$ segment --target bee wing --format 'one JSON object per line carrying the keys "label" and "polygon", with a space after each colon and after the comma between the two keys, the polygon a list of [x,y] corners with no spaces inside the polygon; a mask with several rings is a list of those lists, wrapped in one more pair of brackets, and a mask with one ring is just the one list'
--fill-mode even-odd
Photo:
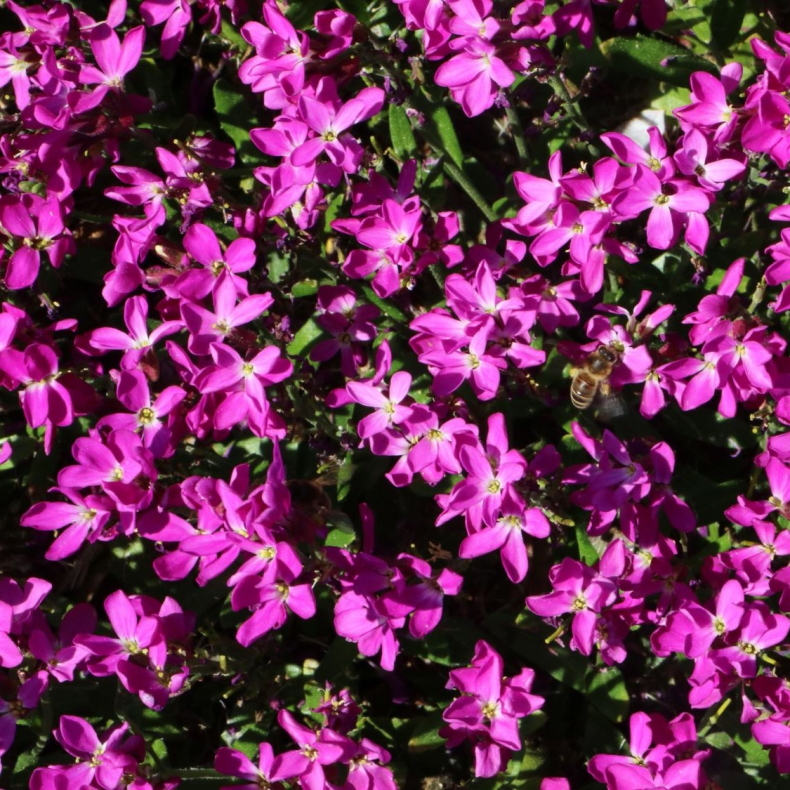
{"label": "bee wing", "polygon": [[627,410],[625,401],[620,394],[611,390],[603,391],[599,390],[595,403],[599,419],[606,421],[623,416]]}

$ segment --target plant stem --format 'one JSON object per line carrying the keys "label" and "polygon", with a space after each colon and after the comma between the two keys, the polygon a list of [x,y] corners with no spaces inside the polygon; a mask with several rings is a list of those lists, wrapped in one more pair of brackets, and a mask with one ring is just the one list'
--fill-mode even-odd
{"label": "plant stem", "polygon": [[209,779],[215,779],[220,778],[224,775],[218,773],[216,770],[209,768],[186,768],[184,769],[172,769],[168,771],[168,777],[179,777],[186,780]]}
{"label": "plant stem", "polygon": [[716,711],[711,716],[703,728],[703,729],[698,732],[699,737],[704,737],[716,723],[720,717],[730,705],[732,701],[732,697],[727,697],[722,703]]}
{"label": "plant stem", "polygon": [[[582,112],[577,100],[572,97],[564,80],[559,72],[548,77],[547,81],[557,95],[562,99],[569,117],[574,124],[582,131],[594,135],[594,131]],[[587,143],[589,151],[596,156],[600,156],[600,152],[597,146],[591,142]]]}
{"label": "plant stem", "polygon": [[514,107],[508,107],[506,111],[506,115],[517,152],[520,166],[526,170],[528,162],[528,154],[526,140],[524,134],[524,130],[517,112]]}
{"label": "plant stem", "polygon": [[465,191],[488,221],[494,222],[499,219],[496,213],[487,203],[482,195],[471,181],[466,176],[461,169],[447,159],[443,159],[442,165],[449,176]]}

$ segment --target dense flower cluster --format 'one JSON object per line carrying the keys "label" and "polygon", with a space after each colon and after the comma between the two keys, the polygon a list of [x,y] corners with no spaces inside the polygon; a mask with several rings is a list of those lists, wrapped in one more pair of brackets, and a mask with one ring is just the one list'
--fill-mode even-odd
{"label": "dense flower cluster", "polygon": [[[0,465],[29,479],[17,521],[51,570],[0,576],[0,756],[36,790],[79,788],[169,790],[196,768],[258,786],[391,790],[407,767],[395,750],[462,746],[476,778],[501,775],[528,736],[523,718],[541,727],[562,662],[590,656],[597,676],[619,678],[641,666],[647,679],[632,696],[630,756],[587,753],[589,776],[613,790],[655,787],[701,790],[718,782],[709,730],[734,700],[738,742],[790,774],[790,704],[786,656],[790,625],[790,382],[790,225],[785,172],[790,160],[790,35],[780,32],[720,68],[698,56],[669,122],[634,131],[589,129],[569,85],[572,53],[595,45],[597,12],[617,31],[661,30],[669,18],[664,0],[493,3],[488,0],[402,0],[365,18],[337,8],[305,14],[270,0],[113,0],[103,20],[60,0],[26,6],[9,0],[0,11],[14,26],[0,35],[0,271],[7,294],[0,313],[0,386],[7,422]],[[518,153],[507,195],[492,206],[473,182],[445,102],[469,125],[504,114]],[[201,723],[200,765],[178,765],[185,745],[168,750],[166,715],[207,690],[222,687],[200,716],[223,716],[220,727]],[[374,707],[390,704],[436,720],[431,739],[404,738],[400,713],[384,723]],[[91,712],[60,689],[108,689],[119,683],[113,711]],[[154,64],[190,73],[186,101],[150,81]],[[570,383],[592,389],[590,412],[573,409],[562,392]],[[305,475],[334,466],[336,502]],[[531,159],[528,147],[544,130],[565,136]],[[721,462],[731,471],[727,481],[708,481],[705,465]],[[593,395],[627,403],[609,421]],[[534,105],[531,130],[519,128],[525,97]],[[612,361],[604,375],[591,363],[603,348]],[[545,790],[567,788],[566,778],[541,776]],[[746,211],[745,239],[726,238]],[[362,672],[383,685],[368,701]],[[191,107],[187,118],[166,117],[183,100]]]}

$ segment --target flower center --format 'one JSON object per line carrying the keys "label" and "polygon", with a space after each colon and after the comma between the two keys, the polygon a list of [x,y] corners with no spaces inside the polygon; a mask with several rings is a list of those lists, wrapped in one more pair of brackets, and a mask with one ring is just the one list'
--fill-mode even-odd
{"label": "flower center", "polygon": [[150,407],[144,407],[139,411],[138,416],[138,422],[142,425],[150,425],[155,419],[155,415],[153,411]]}

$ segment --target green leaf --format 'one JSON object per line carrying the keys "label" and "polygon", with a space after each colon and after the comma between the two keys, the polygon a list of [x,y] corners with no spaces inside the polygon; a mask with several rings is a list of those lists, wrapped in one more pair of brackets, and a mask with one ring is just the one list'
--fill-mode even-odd
{"label": "green leaf", "polygon": [[324,545],[328,547],[346,548],[355,542],[357,536],[353,533],[350,533],[342,529],[332,529],[327,535]]}
{"label": "green leaf", "polygon": [[420,753],[441,747],[445,744],[445,739],[440,736],[438,732],[445,724],[440,710],[432,713],[424,718],[420,719],[413,733],[408,742],[408,748],[410,753]]}
{"label": "green leaf", "polygon": [[401,323],[408,323],[409,320],[407,316],[390,302],[380,299],[375,293],[371,287],[367,285],[363,285],[362,290],[368,300],[380,309],[382,313],[395,320]]}
{"label": "green leaf", "polygon": [[737,40],[742,28],[747,7],[747,0],[714,0],[710,24],[713,44],[722,50],[727,49]]}
{"label": "green leaf", "polygon": [[460,143],[448,111],[444,106],[440,105],[431,110],[430,117],[436,129],[442,149],[459,168],[463,168],[464,162],[463,154]]}
{"label": "green leaf", "polygon": [[297,298],[308,296],[312,296],[316,294],[318,289],[318,282],[314,279],[307,279],[296,283],[294,285],[291,289],[291,295]]}
{"label": "green leaf", "polygon": [[416,149],[416,142],[407,113],[403,107],[398,105],[391,105],[389,109],[389,122],[390,136],[393,150],[399,159],[404,160],[414,156]]}
{"label": "green leaf", "polygon": [[580,560],[590,567],[599,560],[599,555],[591,542],[587,533],[586,528],[583,524],[578,523],[574,526],[576,537]]}
{"label": "green leaf", "polygon": [[733,740],[731,736],[724,732],[713,732],[706,735],[704,739],[706,743],[715,748],[722,750],[727,750],[732,746]]}
{"label": "green leaf", "polygon": [[255,124],[254,117],[250,106],[242,95],[228,81],[220,79],[214,84],[213,93],[217,115],[223,132],[232,140],[242,161],[262,161],[259,152],[251,142],[249,136],[249,131]]}
{"label": "green leaf", "polygon": [[357,470],[357,466],[353,462],[353,453],[348,453],[345,457],[342,464],[338,470],[337,487],[337,498],[338,502],[342,501],[349,494],[351,480]]}
{"label": "green leaf", "polygon": [[601,671],[595,671],[590,678],[587,691],[590,700],[597,709],[613,722],[618,724],[625,720],[629,709],[629,697],[627,688],[621,672],[614,666]]}
{"label": "green leaf", "polygon": [[297,332],[293,339],[286,348],[289,355],[294,356],[302,355],[313,346],[322,335],[324,330],[316,323],[315,318],[309,318],[301,328]]}
{"label": "green leaf", "polygon": [[615,37],[602,43],[601,48],[610,63],[612,69],[633,76],[664,81],[687,88],[690,75],[695,71],[705,71],[718,76],[718,71],[713,63],[686,49],[665,41],[639,36],[631,38]]}

